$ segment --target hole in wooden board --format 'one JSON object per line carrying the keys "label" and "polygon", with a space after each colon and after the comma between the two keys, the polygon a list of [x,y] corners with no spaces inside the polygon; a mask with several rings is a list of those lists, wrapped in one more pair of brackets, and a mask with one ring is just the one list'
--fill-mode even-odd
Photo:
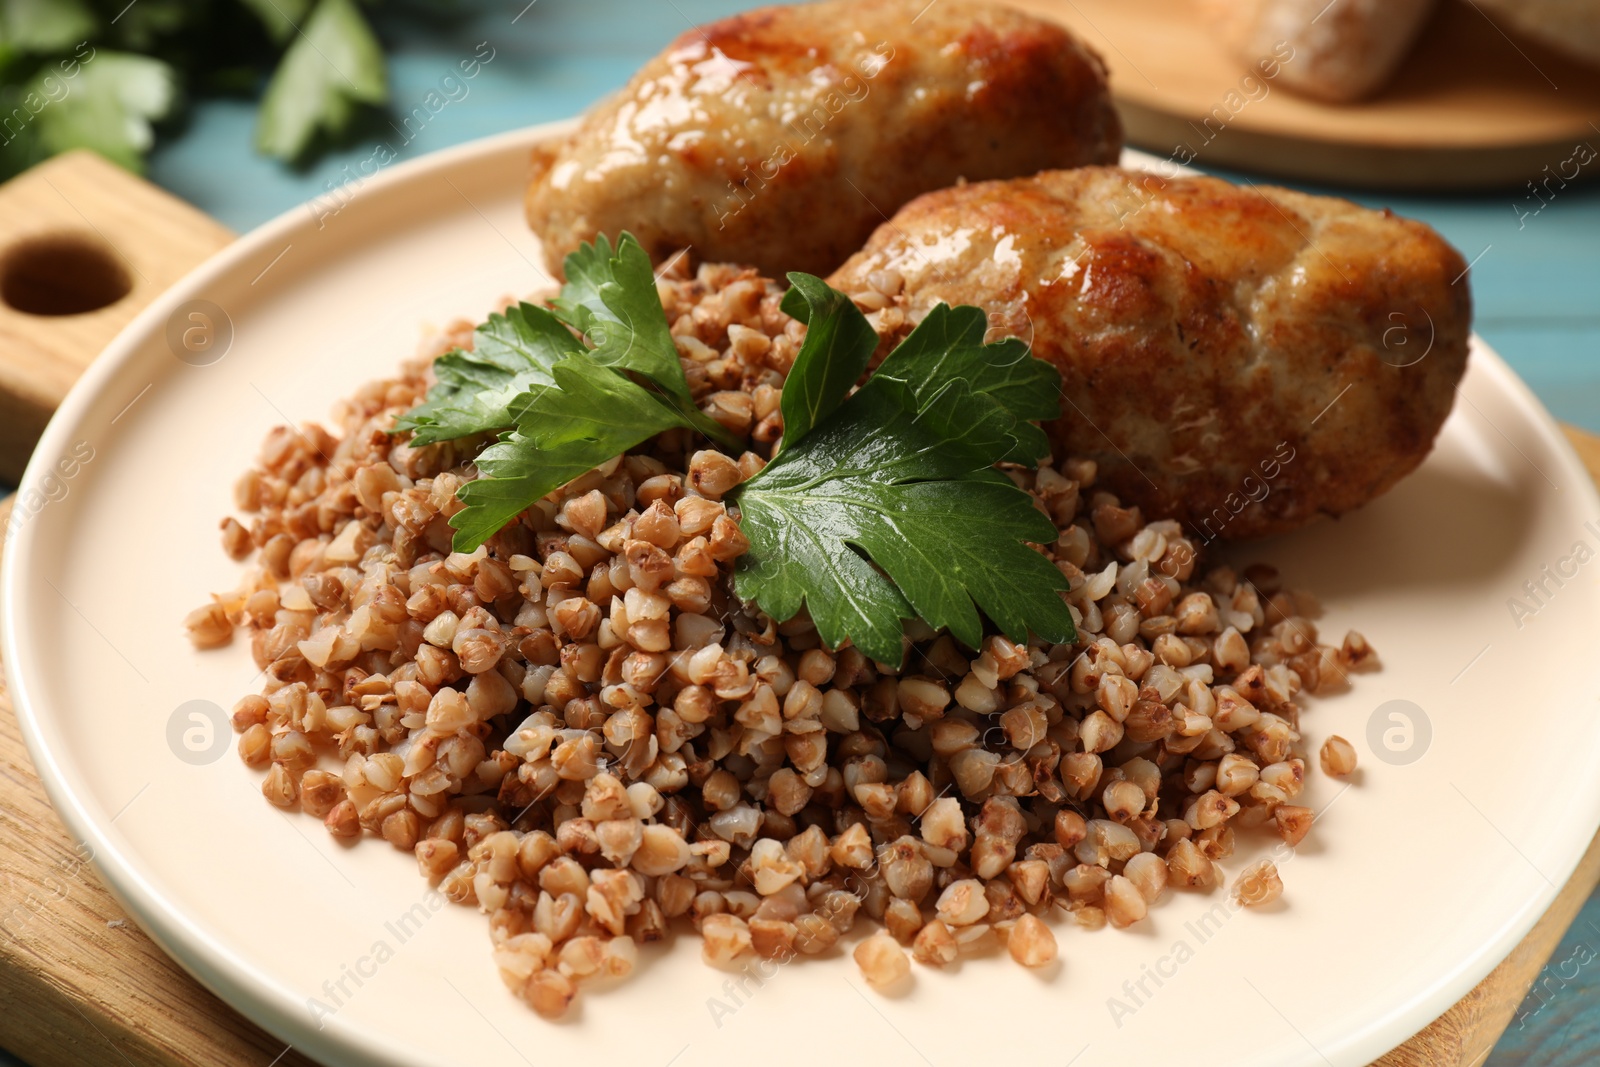
{"label": "hole in wooden board", "polygon": [[132,280],[121,258],[100,238],[84,234],[60,233],[25,238],[6,251],[0,265],[0,299],[18,311],[41,316],[59,316],[81,314],[111,305],[130,293]]}

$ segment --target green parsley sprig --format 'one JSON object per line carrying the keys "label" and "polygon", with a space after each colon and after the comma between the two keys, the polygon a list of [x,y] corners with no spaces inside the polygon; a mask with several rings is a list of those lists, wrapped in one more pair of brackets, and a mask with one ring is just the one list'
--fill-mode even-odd
{"label": "green parsley sprig", "polygon": [[[321,148],[346,140],[360,128],[359,118],[376,116],[390,98],[383,47],[364,8],[368,0],[0,0],[0,149],[0,180],[69,149],[89,148],[134,171],[140,171],[156,137],[157,126],[181,112],[187,99],[214,95],[261,96],[255,139],[258,151],[286,162],[304,161]],[[446,8],[436,0],[420,7]]]}
{"label": "green parsley sprig", "polygon": [[1058,406],[1059,374],[1014,338],[985,346],[986,318],[978,307],[937,305],[857,392],[846,395],[875,348],[877,337],[854,304],[813,277],[793,273],[785,311],[806,319],[800,300],[809,305],[810,331],[817,331],[820,310],[829,319],[826,344],[800,353],[783,392],[784,416],[797,378],[813,425],[796,431],[788,422],[779,456],[733,493],[750,548],[735,564],[735,591],[777,619],[788,619],[806,607],[824,642],[836,648],[847,638],[879,662],[899,663],[904,619],[918,617],[974,648],[982,641],[980,610],[1013,640],[1025,641],[1030,630],[1051,641],[1073,637],[1072,616],[1059,595],[1069,584],[1056,567],[1026,544],[1054,541],[1056,528],[995,464],[1004,460],[1033,466],[1048,450],[1048,441],[1031,419],[1053,417]]}
{"label": "green parsley sprig", "polygon": [[523,303],[477,328],[472,352],[448,352],[435,363],[437,381],[424,402],[397,420],[396,430],[414,430],[414,444],[422,445],[494,431],[506,431],[476,459],[480,477],[463,486],[460,496],[467,506],[452,517],[457,550],[471,551],[539,499],[582,474],[668,429],[687,426],[736,453],[741,442],[695,405],[658,295],[649,259],[637,241],[625,233],[614,250],[605,236],[571,254],[565,263],[568,281],[550,308]]}
{"label": "green parsley sprig", "polygon": [[[900,663],[905,619],[920,618],[974,648],[982,641],[984,615],[1012,639],[1070,640],[1075,634],[1061,572],[1029,544],[1054,540],[1055,527],[995,464],[1035,465],[1049,447],[1038,421],[1058,414],[1059,374],[1014,338],[985,345],[986,320],[980,308],[937,306],[858,389],[879,338],[849,298],[811,275],[793,273],[782,309],[809,326],[782,393],[784,433],[773,461],[729,495],[750,546],[734,567],[735,592],[776,619],[789,619],[805,608],[827,645],[854,644],[877,662]],[[451,517],[457,550],[472,551],[541,497],[668,428],[691,428],[733,454],[742,444],[693,405],[647,257],[634,238],[624,233],[614,249],[604,236],[567,257],[567,283],[549,308],[524,303],[478,327],[472,352],[454,351],[435,362],[437,383],[423,403],[396,421],[420,445],[496,432],[501,436],[476,458],[480,476],[461,487],[464,508]]]}

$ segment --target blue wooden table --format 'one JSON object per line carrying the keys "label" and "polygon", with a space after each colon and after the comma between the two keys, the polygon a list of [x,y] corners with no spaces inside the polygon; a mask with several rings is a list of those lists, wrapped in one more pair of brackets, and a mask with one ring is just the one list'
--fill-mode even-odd
{"label": "blue wooden table", "polygon": [[[511,128],[571,116],[620,85],[638,65],[689,25],[756,5],[742,0],[550,0],[462,1],[446,19],[422,19],[394,4],[377,9],[380,33],[395,48],[390,70],[395,112],[408,113],[446,73],[485,44],[494,54],[465,95],[439,112],[400,154],[406,158]],[[1428,198],[1357,194],[1354,199],[1428,221],[1472,260],[1477,329],[1512,365],[1559,418],[1600,432],[1600,188],[1564,190],[1537,214],[1527,213],[1537,204],[1518,193]],[[207,100],[196,105],[186,128],[160,145],[151,162],[150,177],[237,230],[246,230],[320,193],[339,180],[341,169],[367,157],[382,133],[297,171],[260,158],[252,152],[253,104]],[[1566,937],[1488,1063],[1488,1067],[1577,1067],[1600,1059],[1600,898],[1597,893]]]}

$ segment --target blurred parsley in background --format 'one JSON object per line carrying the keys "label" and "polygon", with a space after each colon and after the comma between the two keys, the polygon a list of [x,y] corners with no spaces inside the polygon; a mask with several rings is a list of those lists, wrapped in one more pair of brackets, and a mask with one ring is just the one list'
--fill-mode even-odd
{"label": "blurred parsley in background", "polygon": [[180,117],[186,96],[207,94],[261,95],[255,140],[258,151],[286,162],[297,162],[346,133],[361,109],[382,106],[388,99],[384,53],[358,0],[43,0],[0,0],[0,178],[9,177],[58,152],[85,147],[138,172],[154,140],[154,124]]}

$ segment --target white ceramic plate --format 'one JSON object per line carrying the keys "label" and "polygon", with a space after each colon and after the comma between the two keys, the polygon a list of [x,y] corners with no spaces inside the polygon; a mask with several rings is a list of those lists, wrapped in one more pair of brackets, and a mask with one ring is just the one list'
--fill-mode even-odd
{"label": "white ceramic plate", "polygon": [[[646,953],[641,973],[613,990],[584,995],[572,1020],[545,1023],[504,990],[492,965],[484,917],[431,896],[410,859],[377,841],[341,848],[311,819],[271,809],[220,729],[210,763],[187,702],[228,706],[256,683],[246,647],[197,654],[182,633],[182,615],[238,579],[216,536],[236,479],[274,423],[324,418],[334,400],[412,353],[422,325],[481,315],[495,299],[542,284],[537,248],[518,207],[528,147],[554,130],[542,127],[472,144],[379,174],[331,218],[296,210],[238,241],[140,314],[75,388],[45,434],[19,494],[24,515],[4,559],[4,658],[31,753],[62,817],[140,924],[203,983],[285,1041],[332,1065],[508,1065],[562,1062],[815,1064],[821,1056],[884,1064],[1037,1063],[1045,1067],[1163,1061],[1269,1067],[1364,1065],[1432,1020],[1488,972],[1529,928],[1571,872],[1600,821],[1600,677],[1590,670],[1600,612],[1600,500],[1549,416],[1495,354],[1479,343],[1455,413],[1425,468],[1363,512],[1249,550],[1324,597],[1328,633],[1359,627],[1385,663],[1343,696],[1315,700],[1305,720],[1311,751],[1335,731],[1355,742],[1363,767],[1349,788],[1313,772],[1307,802],[1325,812],[1310,840],[1283,865],[1285,902],[1261,912],[1233,914],[1223,896],[1172,895],[1132,931],[1060,929],[1063,967],[1041,976],[999,958],[976,958],[943,974],[918,967],[913,991],[892,1000],[865,991],[849,959],[807,960],[760,981],[706,969],[694,941]],[[214,303],[233,324],[227,354],[205,367],[176,359],[167,332],[193,299]],[[1506,603],[1533,579],[1549,590],[1517,624]],[[93,452],[64,479],[56,462]],[[1247,845],[1229,870],[1267,850]]]}

